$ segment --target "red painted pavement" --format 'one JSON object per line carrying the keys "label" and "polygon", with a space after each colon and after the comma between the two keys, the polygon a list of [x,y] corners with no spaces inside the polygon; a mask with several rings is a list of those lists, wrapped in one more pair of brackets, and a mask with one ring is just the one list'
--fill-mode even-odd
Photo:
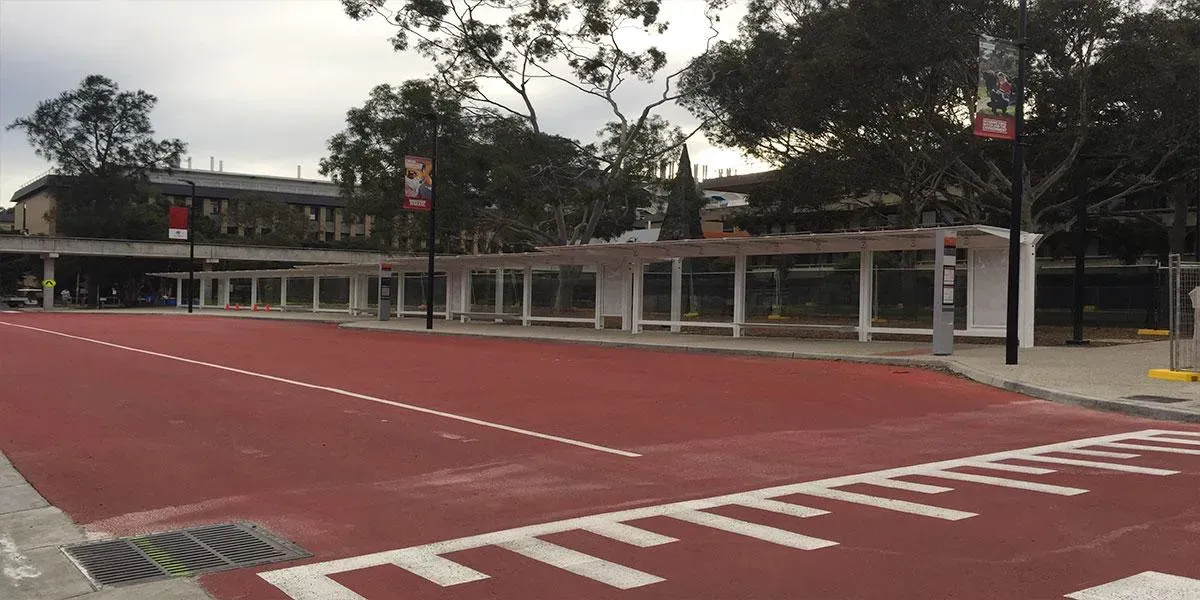
{"label": "red painted pavement", "polygon": [[[1128,418],[1046,403],[926,371],[860,365],[341,330],[325,325],[239,319],[112,315],[4,314],[2,320],[384,398],[644,454],[626,458],[314,390],[0,325],[0,448],[46,497],[90,530],[122,535],[239,518],[259,522],[301,545],[322,561],[591,514],[1149,428],[1197,431],[1197,427]],[[890,490],[881,495],[981,513],[970,520],[949,522],[807,497],[796,502],[832,511],[806,520],[723,507],[712,511],[840,542],[833,548],[802,552],[657,516],[637,524],[681,540],[658,548],[636,548],[579,531],[556,534],[545,539],[666,578],[662,583],[623,592],[494,547],[447,556],[493,578],[444,589],[398,568],[380,567],[334,576],[371,600],[387,598],[871,598],[1051,598],[1150,569],[1200,579],[1200,456],[1147,454],[1131,462],[1183,471],[1178,476],[1160,477],[1064,467],[1035,481],[1085,488],[1091,492],[1070,498],[961,482],[927,481],[956,491],[933,496]],[[300,562],[204,576],[201,581],[217,598],[285,598],[254,574]]]}

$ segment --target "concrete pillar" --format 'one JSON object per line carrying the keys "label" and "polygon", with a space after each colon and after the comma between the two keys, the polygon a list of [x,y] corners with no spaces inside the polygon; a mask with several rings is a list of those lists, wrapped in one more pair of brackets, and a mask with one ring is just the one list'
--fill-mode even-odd
{"label": "concrete pillar", "polygon": [[198,297],[195,306],[202,309],[204,307],[207,294],[207,288],[210,284],[211,280],[202,277],[192,280],[197,283],[197,290],[194,292],[198,293]]}
{"label": "concrete pillar", "polygon": [[631,312],[630,325],[630,332],[636,334],[642,332],[642,328],[641,323],[643,315],[644,293],[644,262],[639,258],[633,261],[631,266],[632,284]]}
{"label": "concrete pillar", "polygon": [[[470,268],[463,268],[460,274],[460,286],[459,291],[461,312],[471,312],[471,281],[472,277]],[[467,319],[464,315],[460,319],[464,324]]]}
{"label": "concrete pillar", "polygon": [[401,272],[396,275],[393,305],[393,313],[398,316],[403,316],[405,308],[404,304],[405,294],[405,282],[407,273]]}
{"label": "concrete pillar", "polygon": [[314,313],[319,311],[319,295],[320,289],[319,285],[321,277],[315,275],[312,279],[312,310]]}
{"label": "concrete pillar", "polygon": [[735,255],[734,278],[734,294],[733,337],[742,337],[743,331],[742,323],[746,323],[746,283],[747,257],[741,254]]}
{"label": "concrete pillar", "polygon": [[176,308],[182,308],[186,307],[186,302],[182,295],[184,295],[183,288],[183,278],[177,279],[176,292]]}
{"label": "concrete pillar", "polygon": [[526,266],[523,271],[522,290],[522,300],[521,304],[522,310],[522,325],[527,327],[531,325],[532,309],[532,292],[533,270],[531,266]]}
{"label": "concrete pillar", "polygon": [[595,268],[595,313],[594,317],[595,321],[595,329],[600,330],[604,329],[604,312],[603,308],[604,296],[604,288],[605,270],[604,266],[598,264]]}
{"label": "concrete pillar", "polygon": [[504,312],[504,269],[496,269],[495,276],[494,312],[499,314]]}
{"label": "concrete pillar", "polygon": [[259,279],[256,277],[251,277],[251,306],[253,307],[257,306],[258,302],[258,285]]}
{"label": "concrete pillar", "polygon": [[[43,282],[53,281],[55,277],[55,261],[58,254],[48,254],[43,257]],[[43,285],[43,308],[47,310],[54,308],[54,298],[56,291],[54,286],[48,286]]]}
{"label": "concrete pillar", "polygon": [[873,252],[865,250],[860,252],[858,332],[858,340],[863,343],[871,340],[870,329],[872,325],[874,297],[874,267]]}
{"label": "concrete pillar", "polygon": [[670,319],[673,323],[670,327],[670,332],[681,332],[681,326],[678,322],[682,320],[681,304],[682,306],[682,287],[683,259],[677,258],[671,259],[671,285],[670,308]]}
{"label": "concrete pillar", "polygon": [[280,290],[280,296],[279,307],[282,311],[286,307],[287,303],[287,289],[288,277],[284,276],[281,277]]}
{"label": "concrete pillar", "polygon": [[622,331],[633,331],[633,296],[634,292],[632,268],[632,264],[628,263],[620,269],[621,273],[620,279],[622,288],[621,293],[622,326]]}
{"label": "concrete pillar", "polygon": [[231,285],[232,281],[231,277],[223,277],[216,280],[219,282],[219,288],[222,298],[222,303],[227,306],[230,303],[231,291]]}

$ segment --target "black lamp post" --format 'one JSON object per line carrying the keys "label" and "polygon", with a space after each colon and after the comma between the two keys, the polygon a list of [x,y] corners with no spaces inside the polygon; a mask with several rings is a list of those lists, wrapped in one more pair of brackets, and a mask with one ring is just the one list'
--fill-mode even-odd
{"label": "black lamp post", "polygon": [[[433,330],[434,308],[435,253],[436,233],[437,190],[441,183],[439,177],[439,128],[440,122],[438,113],[432,112],[421,115],[433,121],[433,131],[432,172],[433,184],[430,194],[430,203],[428,227],[428,255],[426,295],[425,301],[426,307],[426,330]],[[449,289],[447,280],[447,302],[449,302]]]}
{"label": "black lamp post", "polygon": [[1087,242],[1088,202],[1090,192],[1084,166],[1088,161],[1110,159],[1123,159],[1129,156],[1121,154],[1079,154],[1077,158],[1078,164],[1074,167],[1073,176],[1076,198],[1076,215],[1073,229],[1075,240],[1075,260],[1073,276],[1072,313],[1073,337],[1066,341],[1066,345],[1085,345],[1089,342],[1083,339],[1084,283]]}
{"label": "black lamp post", "polygon": [[195,183],[190,180],[185,180],[181,179],[181,181],[189,185],[191,189],[190,198],[188,208],[188,230],[189,250],[188,273],[188,298],[187,303],[188,313],[193,313],[193,298],[195,294],[194,255],[195,246],[194,223],[194,216],[193,216],[196,200]]}
{"label": "black lamp post", "polygon": [[1022,207],[1024,191],[1024,172],[1023,141],[1025,89],[1027,71],[1025,54],[1027,21],[1027,0],[1019,0],[1018,59],[1018,73],[1014,88],[1015,108],[1014,138],[1012,144],[1012,175],[1009,238],[1006,326],[1006,365],[1018,365],[1020,281],[1020,253],[1022,237]]}

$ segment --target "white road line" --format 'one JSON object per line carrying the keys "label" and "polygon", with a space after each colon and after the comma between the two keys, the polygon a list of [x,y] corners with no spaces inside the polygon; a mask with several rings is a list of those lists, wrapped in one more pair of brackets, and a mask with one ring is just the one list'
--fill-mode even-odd
{"label": "white road line", "polygon": [[[1136,454],[1083,449],[1062,450],[1061,452],[1064,453],[1104,458],[1129,459],[1141,456]],[[1111,444],[1105,444],[1106,447]]]}
{"label": "white road line", "polygon": [[1200,437],[1200,432],[1188,431],[1167,431],[1163,432],[1158,432],[1158,434],[1179,435],[1196,437]]}
{"label": "white road line", "polygon": [[1061,486],[996,477],[942,470],[943,471],[932,471],[926,474],[931,477],[942,478],[1019,489],[1066,496],[1072,496],[1087,493],[1086,489]]}
{"label": "white road line", "polygon": [[1020,460],[1070,465],[1100,469],[1162,476],[1178,474],[1178,471],[1152,468],[1130,465],[1091,461],[1034,455],[1019,457]]}
{"label": "white road line", "polygon": [[603,523],[581,528],[585,531],[638,547],[652,547],[678,541],[678,539],[617,522]]}
{"label": "white road line", "polygon": [[1200,579],[1195,579],[1151,571],[1147,571],[1136,575],[1095,587],[1068,594],[1066,598],[1073,600],[1193,600],[1200,597]]}
{"label": "white road line", "polygon": [[737,503],[739,505],[762,510],[778,513],[801,518],[808,518],[822,515],[829,514],[829,511],[781,501],[769,499],[748,499]]}
{"label": "white road line", "polygon": [[1107,447],[1145,451],[1154,451],[1168,453],[1196,455],[1200,455],[1200,450],[1187,449],[1153,445],[1133,444],[1114,442],[1102,444]]}
{"label": "white road line", "polygon": [[[1034,447],[836,477],[814,481],[795,483],[713,497],[648,506],[531,525],[440,541],[413,547],[292,567],[259,574],[296,600],[362,600],[360,596],[334,582],[329,575],[387,564],[405,565],[399,558],[408,557],[409,562],[431,554],[439,556],[454,552],[502,544],[528,538],[582,529],[600,528],[613,523],[621,523],[659,516],[670,516],[728,505],[753,505],[756,501],[802,494],[952,520],[964,519],[976,515],[971,513],[847,492],[830,488],[855,484],[867,484],[877,481],[963,467],[987,468],[1037,474],[1050,473],[1054,470],[1004,464],[995,461],[1014,459],[1027,460],[1033,454],[1101,445],[1111,442],[1144,439],[1150,435],[1174,433],[1166,430],[1146,430],[1076,440]],[[477,579],[486,576],[471,569]],[[1163,474],[1162,470],[1152,470],[1154,474]],[[790,536],[800,535],[786,532]]]}
{"label": "white road line", "polygon": [[393,401],[336,388],[308,383],[236,368],[117,344],[55,331],[10,323],[0,321],[0,325],[34,331],[127,351],[249,376],[304,388],[317,390],[455,420],[527,436],[627,457],[640,457],[640,454],[585,442],[460,415]]}
{"label": "white road line", "polygon": [[1014,465],[1005,463],[993,462],[969,462],[961,466],[983,469],[987,469],[1027,474],[1042,475],[1056,472],[1056,470],[1022,465]]}
{"label": "white road line", "polygon": [[664,581],[663,578],[601,559],[542,540],[530,537],[498,544],[498,546],[535,560],[620,589],[631,589]]}
{"label": "white road line", "polygon": [[815,550],[836,545],[839,543],[760,524],[752,523],[721,515],[699,511],[685,510],[668,514],[667,516],[680,520],[716,529],[753,538],[783,546],[804,550]]}
{"label": "white road line", "polygon": [[1140,438],[1147,441],[1157,441],[1185,445],[1195,445],[1200,446],[1200,441],[1180,439],[1168,437],[1145,437],[1147,438]]}
{"label": "white road line", "polygon": [[864,483],[875,486],[901,490],[927,494],[935,494],[953,491],[953,488],[912,482],[894,479],[880,479],[869,481]]}
{"label": "white road line", "polygon": [[976,513],[961,511],[894,499],[885,498],[821,487],[808,487],[800,491],[800,493],[831,499],[917,515],[953,521],[974,517]]}

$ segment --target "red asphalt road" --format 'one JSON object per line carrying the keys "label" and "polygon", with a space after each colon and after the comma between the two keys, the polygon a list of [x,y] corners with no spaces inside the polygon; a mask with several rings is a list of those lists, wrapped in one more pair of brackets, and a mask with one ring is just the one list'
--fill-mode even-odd
{"label": "red asphalt road", "polygon": [[[6,314],[0,320],[388,399],[638,453],[638,459],[619,456],[297,386],[0,325],[0,448],[43,495],[91,531],[125,535],[235,519],[258,522],[309,550],[319,562],[579,516],[1144,429],[1200,430],[1192,426],[1130,418],[1047,403],[931,372],[876,366],[342,330],[326,325],[221,318],[114,315]],[[840,546],[814,551],[795,550],[658,516],[636,525],[681,540],[665,546],[640,549],[580,531],[548,535],[545,540],[666,578],[662,583],[621,591],[491,546],[447,556],[493,577],[445,589],[396,567],[377,567],[333,576],[370,600],[519,598],[722,599],[1049,599],[1151,569],[1200,580],[1200,456],[1147,453],[1129,463],[1178,470],[1178,475],[1161,477],[1052,465],[1058,471],[1035,481],[1089,489],[1087,494],[1065,497],[956,481],[953,492],[931,496],[896,490],[845,489],[980,513],[957,523],[809,497],[796,501],[831,513],[805,520],[734,507],[710,511],[838,542]],[[254,574],[304,563],[300,561],[202,576],[200,583],[221,600],[287,598]]]}

